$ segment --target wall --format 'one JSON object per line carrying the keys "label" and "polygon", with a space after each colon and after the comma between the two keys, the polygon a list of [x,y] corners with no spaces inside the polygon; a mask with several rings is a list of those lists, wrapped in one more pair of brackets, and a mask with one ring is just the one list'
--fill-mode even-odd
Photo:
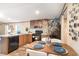
{"label": "wall", "polygon": [[5,33],[5,24],[0,24],[0,35],[6,34]]}
{"label": "wall", "polygon": [[12,23],[13,24],[9,23],[7,24],[5,24],[5,34],[16,34],[16,26],[15,28],[16,25]]}
{"label": "wall", "polygon": [[[42,22],[43,30],[43,34],[45,35],[49,35],[48,30],[48,20],[44,20],[42,21],[43,23]],[[50,20],[50,19],[49,18],[49,20]]]}
{"label": "wall", "polygon": [[[1,34],[8,34],[9,32],[11,32],[11,34],[16,34],[17,33],[17,31],[20,31],[21,33],[26,33],[26,28],[28,28],[28,32],[30,31],[30,32],[33,32],[34,34],[35,30],[43,30],[43,35],[48,35],[48,20],[46,19],[45,20],[41,20],[38,22],[38,20],[35,21],[35,22],[33,22],[31,25],[30,21],[26,21],[26,22],[14,22],[14,23],[7,23],[0,26],[1,28],[0,31],[1,31]],[[43,26],[41,28],[33,28],[34,24],[39,26],[40,25],[40,26]],[[2,28],[2,27],[4,27]],[[4,26],[3,26],[4,25]],[[11,30],[12,29],[12,30]],[[4,32],[4,33],[3,33]]]}
{"label": "wall", "polygon": [[[43,30],[43,35],[48,35],[48,19],[44,19],[40,20],[32,20],[30,23],[31,28],[30,28],[32,32],[35,32],[35,30]],[[34,28],[34,26],[37,26],[39,28]]]}
{"label": "wall", "polygon": [[29,31],[30,29],[30,22],[28,21],[26,22],[18,23],[15,25],[19,25],[21,32],[22,33],[26,33],[26,29],[27,27]]}
{"label": "wall", "polygon": [[61,36],[61,32],[60,19],[59,18],[56,18],[49,20],[48,25],[49,28],[48,29],[49,34],[51,38],[53,38],[62,39],[60,38]]}
{"label": "wall", "polygon": [[[74,34],[72,31],[68,31],[70,32],[68,33],[72,35],[69,35],[68,39],[70,40],[67,40],[67,44],[69,44],[72,48],[73,46],[73,48],[78,54],[79,56],[79,46],[78,48],[79,44],[79,35],[78,37],[79,33],[79,27],[78,25],[75,29],[74,24],[74,23],[78,24],[79,22],[79,4],[68,4],[68,17],[69,21],[68,19],[69,22],[73,19],[75,21],[71,23],[67,23],[73,27],[71,29],[69,26],[69,30],[73,30],[72,29],[74,30]],[[76,16],[78,19],[75,20],[74,16]],[[76,39],[71,39],[74,37],[78,38]],[[74,35],[75,32],[77,35]],[[77,12],[77,13],[76,14],[76,12]],[[71,17],[71,15],[72,15],[72,16]]]}
{"label": "wall", "polygon": [[42,20],[34,20],[30,21],[30,23],[31,26],[29,27],[34,28],[42,28],[42,22],[43,24]]}
{"label": "wall", "polygon": [[[78,48],[79,44],[79,24],[78,26],[79,22],[79,4],[75,3],[74,4],[70,3],[72,4],[66,4],[67,6],[66,12],[67,11],[65,14],[67,14],[67,18],[65,22],[64,16],[65,18],[64,13],[61,17],[61,22],[62,28],[61,26],[62,31],[61,29],[62,33],[61,31],[62,35],[61,33],[62,42],[66,43],[67,44],[73,48],[78,54],[79,56],[79,46]],[[74,18],[74,16],[75,16],[75,17]],[[66,23],[66,24],[65,25],[65,23]]]}
{"label": "wall", "polygon": [[18,29],[21,33],[26,33],[26,28],[28,28],[29,30],[30,26],[30,22],[28,21],[24,22],[22,22],[12,23],[12,25],[15,25],[15,30],[16,34]]}
{"label": "wall", "polygon": [[68,35],[69,30],[68,32],[68,25],[69,27],[68,23],[67,12],[67,5],[65,5],[63,11],[61,12],[65,11],[64,12],[61,16],[61,21],[60,19],[61,23],[61,37],[62,43],[67,43]]}

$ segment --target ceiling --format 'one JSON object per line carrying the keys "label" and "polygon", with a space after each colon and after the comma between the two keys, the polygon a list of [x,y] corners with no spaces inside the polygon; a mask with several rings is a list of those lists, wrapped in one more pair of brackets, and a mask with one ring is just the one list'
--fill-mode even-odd
{"label": "ceiling", "polygon": [[[36,20],[36,19],[51,19],[55,17],[59,17],[60,14],[60,15],[64,5],[64,3],[0,3],[0,22],[19,22],[19,21],[29,21],[29,20]],[[37,10],[37,12],[36,11]],[[36,13],[37,13],[37,14]]]}

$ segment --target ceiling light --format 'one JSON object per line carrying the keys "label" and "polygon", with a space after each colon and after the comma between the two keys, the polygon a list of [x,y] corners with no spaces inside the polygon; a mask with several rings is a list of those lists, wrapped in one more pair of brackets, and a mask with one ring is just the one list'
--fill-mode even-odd
{"label": "ceiling light", "polygon": [[11,20],[11,18],[8,18],[8,20]]}
{"label": "ceiling light", "polygon": [[4,18],[4,16],[1,12],[0,14],[0,18]]}
{"label": "ceiling light", "polygon": [[37,15],[41,12],[38,10],[36,10],[35,13]]}

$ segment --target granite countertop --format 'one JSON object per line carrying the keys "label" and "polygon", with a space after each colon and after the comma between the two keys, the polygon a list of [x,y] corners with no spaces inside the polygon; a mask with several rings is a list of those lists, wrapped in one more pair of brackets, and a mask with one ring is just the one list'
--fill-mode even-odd
{"label": "granite countertop", "polygon": [[27,34],[33,34],[31,33],[22,33],[20,34],[8,34],[0,35],[0,37],[6,37],[15,36]]}

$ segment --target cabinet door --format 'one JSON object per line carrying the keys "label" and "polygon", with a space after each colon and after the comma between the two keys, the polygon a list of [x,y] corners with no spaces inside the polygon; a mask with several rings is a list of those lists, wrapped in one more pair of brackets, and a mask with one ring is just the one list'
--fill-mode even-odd
{"label": "cabinet door", "polygon": [[9,53],[17,49],[19,45],[18,46],[19,42],[19,36],[11,36],[13,37],[8,37],[9,41],[8,46],[8,53]]}
{"label": "cabinet door", "polygon": [[24,35],[24,44],[28,43],[27,42],[27,35]]}
{"label": "cabinet door", "polygon": [[24,35],[20,35],[19,38],[19,46],[25,45],[24,44]]}
{"label": "cabinet door", "polygon": [[27,35],[28,38],[27,40],[29,44],[30,43],[32,42],[32,34],[28,34],[28,37]]}
{"label": "cabinet door", "polygon": [[0,45],[1,43],[1,54],[8,54],[8,42],[9,44],[8,40],[10,40],[6,37],[2,37],[1,40]]}

